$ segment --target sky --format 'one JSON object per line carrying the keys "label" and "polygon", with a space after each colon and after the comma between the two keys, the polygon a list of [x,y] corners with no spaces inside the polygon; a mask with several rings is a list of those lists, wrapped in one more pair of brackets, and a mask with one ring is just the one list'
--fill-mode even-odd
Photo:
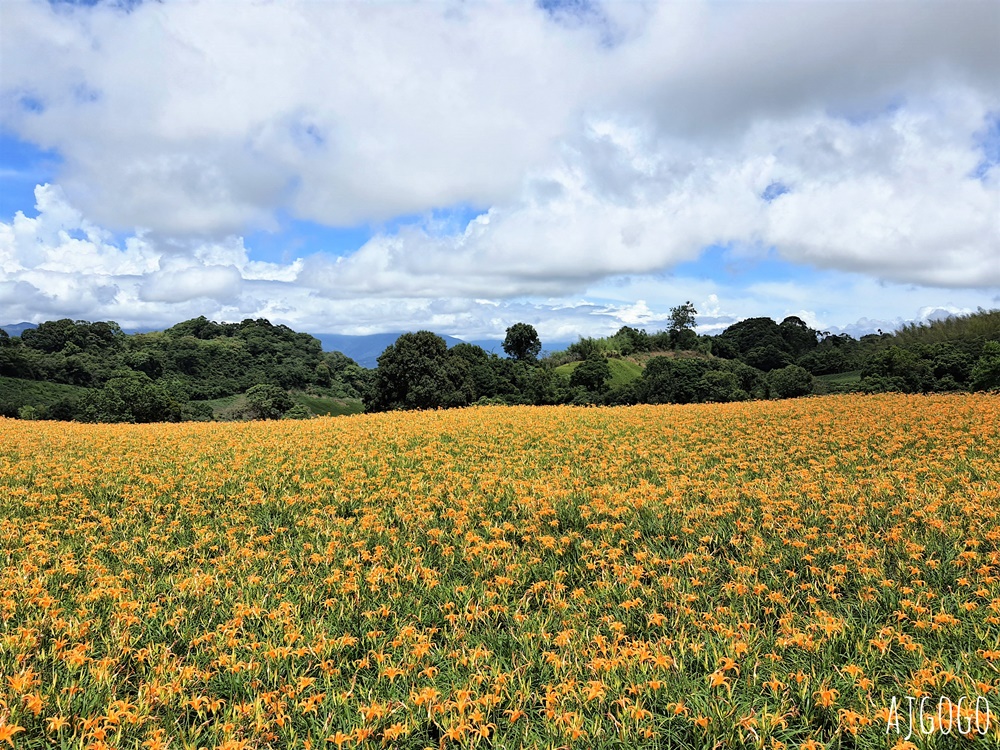
{"label": "sky", "polygon": [[425,329],[471,339],[498,338],[516,321],[534,324],[543,341],[611,334],[623,325],[665,329],[671,307],[692,301],[701,333],[713,333],[744,317],[797,315],[817,329],[858,334],[942,315],[1000,307],[1000,4],[992,0],[835,0],[730,1],[360,2],[189,0],[90,2],[6,0],[0,6],[0,324],[58,319],[114,320],[127,328],[154,328],[201,315],[221,322],[263,317],[302,331],[359,334]]}

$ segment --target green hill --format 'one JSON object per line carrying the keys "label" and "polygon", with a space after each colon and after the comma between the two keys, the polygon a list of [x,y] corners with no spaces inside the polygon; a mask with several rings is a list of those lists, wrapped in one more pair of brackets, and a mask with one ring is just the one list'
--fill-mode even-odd
{"label": "green hill", "polygon": [[302,393],[291,393],[294,403],[303,405],[313,414],[317,416],[337,416],[363,413],[363,404],[360,398],[343,398]]}
{"label": "green hill", "polygon": [[[305,406],[313,416],[337,416],[363,413],[363,404],[361,399],[301,392],[290,392],[293,403]],[[244,418],[243,411],[246,406],[246,397],[242,393],[220,398],[195,402],[207,405],[212,409],[213,417],[218,420],[227,421]]]}
{"label": "green hill", "polygon": [[[613,388],[619,387],[640,378],[642,374],[642,367],[636,363],[621,359],[614,358],[607,360],[612,376],[610,384]],[[572,373],[582,362],[574,361],[555,368],[555,372],[569,380]]]}
{"label": "green hill", "polygon": [[814,393],[821,395],[837,393],[850,393],[860,384],[861,378],[861,371],[858,370],[849,372],[814,376]]}
{"label": "green hill", "polygon": [[905,346],[951,342],[971,342],[1000,341],[1000,309],[988,310],[981,309],[974,313],[946,318],[925,323],[912,323],[904,326],[894,334],[893,343]]}
{"label": "green hill", "polygon": [[0,376],[0,414],[10,417],[17,416],[19,409],[24,406],[46,409],[56,403],[65,399],[76,400],[86,393],[88,389],[82,387],[62,384]]}

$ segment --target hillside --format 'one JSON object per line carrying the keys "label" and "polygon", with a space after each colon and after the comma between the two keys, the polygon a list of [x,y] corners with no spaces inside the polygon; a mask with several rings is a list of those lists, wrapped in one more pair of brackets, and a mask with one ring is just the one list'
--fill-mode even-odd
{"label": "hillside", "polygon": [[[320,342],[323,353],[340,353],[351,359],[362,367],[372,369],[376,367],[378,356],[394,343],[402,333],[382,333],[359,335],[354,335],[331,333],[306,333]],[[470,343],[483,349],[487,352],[503,356],[502,339],[462,339],[445,334],[441,336],[449,347],[462,343]],[[21,336],[24,331],[38,328],[38,324],[24,322],[20,323],[0,325],[0,329],[12,337]],[[572,341],[551,341],[544,345],[542,355],[571,346]],[[162,329],[150,328],[122,328],[123,333],[130,335],[138,334],[159,333]]]}
{"label": "hillside", "polygon": [[978,341],[1000,341],[1000,310],[985,311],[981,309],[977,312],[958,316],[951,316],[925,323],[905,325],[895,333],[894,339],[902,345],[927,345],[943,343]]}
{"label": "hillside", "polygon": [[[357,337],[326,336],[326,341],[262,319],[222,324],[199,317],[156,332],[126,334],[115,322],[51,321],[22,329],[19,337],[0,330],[0,375],[8,379],[0,393],[0,413],[41,418],[136,422],[278,417],[461,407],[482,403],[607,405],[723,402],[857,391],[919,393],[1000,389],[1000,311],[986,311],[860,339],[818,332],[793,315],[779,322],[766,317],[741,320],[714,337],[695,334],[693,307],[681,327],[651,333],[625,326],[611,337],[583,339],[538,360],[542,345],[535,328],[521,322],[508,329],[507,352],[497,355],[498,341],[483,341],[492,349],[425,331]],[[377,370],[367,369],[341,352],[323,352],[324,344],[362,352],[362,360],[379,362]]]}
{"label": "hillside", "polygon": [[[632,361],[616,358],[607,360],[612,375],[609,383],[612,388],[618,388],[639,379],[642,374],[642,366]],[[582,362],[576,361],[565,364],[555,368],[555,372],[569,380],[573,372]]]}
{"label": "hillside", "polygon": [[67,401],[74,402],[78,400],[88,391],[84,387],[0,376],[0,416],[16,417],[23,406],[48,409],[60,402]]}
{"label": "hillside", "polygon": [[[303,406],[311,416],[339,416],[363,413],[364,408],[360,398],[344,398],[315,393],[293,392],[289,394],[294,404]],[[247,419],[247,398],[243,393],[217,399],[195,402],[210,409],[212,418],[221,421],[234,421]]]}

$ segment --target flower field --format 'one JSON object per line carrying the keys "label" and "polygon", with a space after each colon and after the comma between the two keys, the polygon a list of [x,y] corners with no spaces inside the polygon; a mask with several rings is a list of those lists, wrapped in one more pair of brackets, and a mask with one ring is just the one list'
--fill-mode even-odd
{"label": "flower field", "polygon": [[[162,425],[90,425],[0,420],[0,748],[535,747],[626,748],[959,748],[1000,744],[1000,725],[984,708],[1000,711],[1000,399],[993,395],[911,397],[885,394],[716,405],[611,408],[499,407],[278,422]],[[907,697],[928,698],[924,724],[908,739]]]}

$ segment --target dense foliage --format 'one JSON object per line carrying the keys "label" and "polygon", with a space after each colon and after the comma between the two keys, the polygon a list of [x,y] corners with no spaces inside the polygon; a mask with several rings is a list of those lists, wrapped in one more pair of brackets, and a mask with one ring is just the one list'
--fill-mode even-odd
{"label": "dense foliage", "polygon": [[350,398],[370,412],[459,407],[482,403],[549,405],[726,402],[846,391],[920,393],[999,389],[1000,385],[1000,311],[986,311],[859,339],[816,331],[795,315],[778,322],[762,316],[737,322],[715,336],[699,335],[693,329],[696,311],[690,302],[673,308],[668,329],[651,333],[627,325],[608,338],[583,338],[565,350],[538,360],[542,344],[534,327],[520,322],[507,329],[503,358],[466,342],[449,348],[443,338],[427,330],[402,335],[379,356],[377,369],[367,371],[339,352],[323,353],[318,339],[262,319],[220,324],[198,317],[157,333],[125,335],[115,323],[62,320],[44,323],[15,339],[0,331],[0,377],[53,385],[47,390],[24,386],[19,393],[0,382],[0,414],[19,417],[131,422],[201,420],[220,416],[206,401],[246,394],[227,413],[232,418],[260,419],[311,414],[301,401],[293,405],[287,392],[309,392],[316,398]]}
{"label": "dense foliage", "polygon": [[[270,385],[282,391],[298,390],[359,399],[368,385],[370,373],[340,353],[323,353],[318,339],[265,320],[245,320],[240,323],[216,323],[201,317],[178,324],[162,332],[125,335],[116,323],[63,320],[46,322],[13,338],[0,331],[0,376],[83,387],[89,390],[58,403],[32,404],[44,416],[95,421],[169,421],[210,418],[212,411],[201,402],[243,393],[259,385]],[[22,404],[6,401],[0,403],[1,414],[14,417]]]}
{"label": "dense foliage", "polygon": [[[510,346],[511,359],[501,359],[467,343],[448,350],[444,341],[429,331],[405,335],[380,358],[375,387],[366,402],[368,411],[463,406],[481,402],[517,404],[606,404],[726,402],[768,398],[789,398],[847,388],[869,392],[921,393],[1000,388],[1000,358],[993,347],[1000,346],[1000,326],[991,327],[978,321],[998,319],[992,311],[963,317],[963,325],[944,320],[941,324],[952,336],[941,336],[937,324],[908,328],[899,336],[879,334],[855,338],[818,332],[794,315],[779,322],[763,317],[740,321],[716,336],[699,336],[691,329],[696,312],[689,302],[672,310],[670,329],[652,333],[626,326],[607,339],[586,338],[538,362]],[[625,358],[644,363],[634,378],[613,383],[610,365]],[[844,376],[831,387],[822,378]],[[522,330],[519,323],[507,332]]]}
{"label": "dense foliage", "polygon": [[541,350],[541,342],[535,328],[529,324],[523,323],[517,323],[507,329],[505,338],[502,345],[504,352],[513,359],[520,361],[534,361],[537,357]]}

